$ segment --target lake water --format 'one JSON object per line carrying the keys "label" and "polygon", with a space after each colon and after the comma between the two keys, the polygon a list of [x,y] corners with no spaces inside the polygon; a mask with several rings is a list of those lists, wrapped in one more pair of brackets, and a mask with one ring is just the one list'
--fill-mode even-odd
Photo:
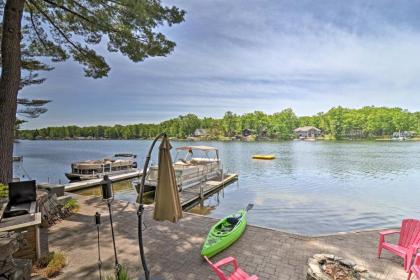
{"label": "lake water", "polygon": [[[239,174],[239,181],[229,186],[222,192],[207,200],[203,209],[197,207],[191,211],[204,212],[213,217],[220,218],[246,206],[250,201],[256,205],[249,215],[249,220],[251,224],[297,233],[313,235],[374,228],[385,228],[398,226],[404,217],[420,218],[420,142],[314,142],[290,141],[277,143],[211,142],[172,142],[174,147],[190,144],[197,145],[201,144],[214,146],[219,148],[224,169]],[[111,141],[25,141],[15,144],[15,155],[24,155],[23,163],[15,164],[15,174],[21,176],[27,174],[41,182],[67,182],[63,172],[69,171],[71,162],[90,159],[99,159],[117,153],[137,153],[140,166],[144,161],[145,154],[151,142],[143,140]],[[135,201],[136,193],[132,188],[130,182],[118,184],[117,199]],[[277,159],[270,161],[252,160],[251,155],[260,154],[275,154]],[[153,158],[156,164],[157,151]]]}

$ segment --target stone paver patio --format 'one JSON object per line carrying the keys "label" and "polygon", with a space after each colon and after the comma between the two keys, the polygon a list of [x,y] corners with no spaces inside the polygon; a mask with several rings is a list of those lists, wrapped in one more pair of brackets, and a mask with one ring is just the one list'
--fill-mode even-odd
{"label": "stone paver patio", "polygon": [[[249,225],[242,238],[226,251],[215,257],[214,262],[230,255],[236,257],[241,267],[251,274],[257,274],[260,279],[298,280],[305,279],[307,258],[316,253],[332,253],[349,259],[368,268],[373,279],[394,280],[406,279],[407,275],[402,268],[402,260],[384,251],[382,259],[376,259],[376,249],[378,238],[378,231],[369,231],[318,237],[305,237]],[[147,228],[144,232],[147,260],[153,275],[158,276],[162,279],[217,279],[209,267],[200,256],[200,249],[207,233],[216,220],[211,218],[185,213],[183,218],[179,223],[157,222],[151,219],[152,206],[147,208],[145,221]],[[101,239],[101,250],[104,274],[111,274],[114,261],[109,222],[106,205],[98,198],[77,196],[81,208],[79,212],[49,229],[50,250],[60,250],[66,253],[68,264],[57,279],[98,279],[96,228],[93,217],[97,210],[102,214]],[[127,202],[115,201],[113,205],[113,213],[119,261],[127,266],[133,279],[141,275],[142,271],[139,260],[137,233],[137,223],[136,206]]]}

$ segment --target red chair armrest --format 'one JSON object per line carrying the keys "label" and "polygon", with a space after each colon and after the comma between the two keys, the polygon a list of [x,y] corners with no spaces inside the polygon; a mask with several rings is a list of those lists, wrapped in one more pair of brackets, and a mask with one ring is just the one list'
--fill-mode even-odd
{"label": "red chair armrest", "polygon": [[414,244],[416,245],[412,245],[412,251],[414,256],[418,253],[420,253],[420,244]]}
{"label": "red chair armrest", "polygon": [[238,265],[236,259],[232,257],[228,257],[226,258],[225,258],[214,264],[214,266],[219,267],[226,265],[230,263],[233,263],[233,265],[235,269],[235,271],[238,267]]}
{"label": "red chair armrest", "polygon": [[386,235],[400,233],[400,230],[384,230],[386,231],[382,231],[378,234],[382,235]]}
{"label": "red chair armrest", "polygon": [[415,245],[411,245],[410,249],[411,249],[412,254],[414,257],[417,253],[419,249],[420,251],[420,244],[413,244]]}
{"label": "red chair armrest", "polygon": [[414,262],[414,265],[419,266],[420,266],[420,254],[417,254]]}

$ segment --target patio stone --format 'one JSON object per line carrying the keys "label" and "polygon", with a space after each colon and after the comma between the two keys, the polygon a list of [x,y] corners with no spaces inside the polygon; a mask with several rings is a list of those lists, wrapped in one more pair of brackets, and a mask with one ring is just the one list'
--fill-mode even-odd
{"label": "patio stone", "polygon": [[[374,279],[401,280],[407,277],[400,260],[385,251],[381,259],[376,258],[378,231],[368,231],[318,237],[306,237],[250,225],[240,239],[228,249],[211,260],[216,261],[228,256],[236,257],[241,267],[250,274],[257,274],[260,279],[287,280],[305,280],[306,276],[308,258],[319,253],[337,255],[366,268]],[[211,226],[217,221],[213,218],[186,213],[176,225],[169,222],[157,222],[152,219],[153,206],[147,206],[145,212],[146,229],[143,233],[147,262],[152,274],[166,280],[203,279],[218,279],[200,255],[201,247]],[[68,264],[56,279],[98,279],[97,252],[97,234],[93,216],[97,210],[102,214],[101,237],[101,254],[103,265],[103,275],[112,274],[114,259],[107,207],[99,198],[78,196],[80,211],[49,229],[50,250],[59,250],[66,253]],[[119,261],[126,266],[133,279],[141,275],[143,271],[140,262],[138,249],[136,205],[123,201],[115,201],[112,205],[117,249]]]}

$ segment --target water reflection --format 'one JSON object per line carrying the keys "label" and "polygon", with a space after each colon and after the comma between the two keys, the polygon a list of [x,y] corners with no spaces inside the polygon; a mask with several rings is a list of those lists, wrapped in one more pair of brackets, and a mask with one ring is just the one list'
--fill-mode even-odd
{"label": "water reflection", "polygon": [[195,214],[205,215],[209,215],[216,207],[216,206],[200,204],[199,204],[188,211]]}
{"label": "water reflection", "polygon": [[[122,182],[117,182],[112,184],[112,189],[114,194],[118,194],[126,192],[131,192],[133,187],[131,181],[120,181]],[[102,192],[100,187],[98,186],[86,189],[75,191],[75,193],[82,195],[98,196],[102,196]]]}
{"label": "water reflection", "polygon": [[[114,196],[115,199],[128,201],[134,203],[138,203],[138,195],[133,183],[130,179],[126,181],[122,181],[113,183],[112,187]],[[75,191],[75,193],[82,195],[91,196],[102,196],[101,186],[95,186],[90,188]],[[154,198],[155,192],[149,192],[144,194],[143,199],[144,204],[154,204]]]}

